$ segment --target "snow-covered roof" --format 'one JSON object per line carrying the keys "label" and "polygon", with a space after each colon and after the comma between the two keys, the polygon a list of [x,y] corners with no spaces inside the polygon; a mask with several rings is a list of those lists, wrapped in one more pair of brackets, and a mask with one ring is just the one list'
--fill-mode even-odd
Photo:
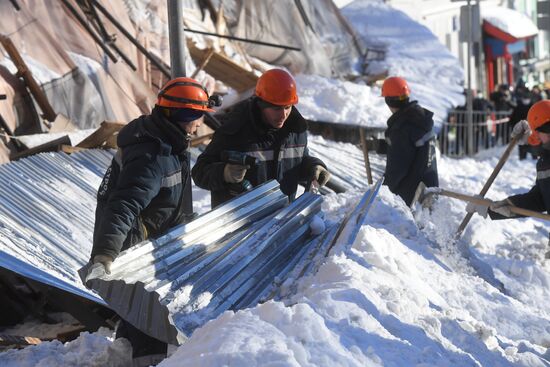
{"label": "snow-covered roof", "polygon": [[525,14],[516,10],[508,8],[496,6],[481,6],[481,15],[483,20],[498,28],[504,32],[516,38],[520,39],[536,35],[539,31],[539,30],[532,20]]}

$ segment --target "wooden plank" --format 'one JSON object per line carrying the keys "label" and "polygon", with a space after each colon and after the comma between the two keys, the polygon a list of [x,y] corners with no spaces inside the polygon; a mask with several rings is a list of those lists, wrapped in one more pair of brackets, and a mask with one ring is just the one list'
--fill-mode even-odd
{"label": "wooden plank", "polygon": [[[243,92],[255,87],[258,77],[253,72],[234,62],[234,61],[220,53],[215,51],[207,64],[204,68],[205,71],[216,79],[221,81],[239,92]],[[189,38],[187,43],[191,56],[196,63],[199,63],[207,57],[208,49],[203,50],[198,48]]]}
{"label": "wooden plank", "polygon": [[70,145],[66,145],[65,144],[61,145],[61,151],[70,154],[82,151],[88,149],[86,148],[76,147],[76,146],[74,147]]}
{"label": "wooden plank", "polygon": [[34,78],[31,72],[13,43],[10,38],[4,35],[0,35],[0,42],[10,57],[11,60],[18,70],[17,76],[22,77],[43,113],[43,117],[48,121],[53,122],[57,115],[51,106],[46,96]]}
{"label": "wooden plank", "polygon": [[201,63],[195,70],[191,76],[191,78],[193,78],[194,79],[199,72],[203,69],[204,69],[206,65],[207,65],[215,51],[214,50],[213,48],[209,48],[209,50]]}
{"label": "wooden plank", "polygon": [[7,346],[22,347],[30,345],[36,345],[41,343],[42,341],[41,339],[33,337],[12,335],[0,334],[0,346]]}
{"label": "wooden plank", "polygon": [[359,127],[359,131],[360,135],[361,145],[363,153],[368,183],[370,185],[374,184],[373,183],[369,157],[368,150],[366,143],[366,135],[364,129],[361,127]]}
{"label": "wooden plank", "polygon": [[46,152],[59,151],[63,145],[71,145],[70,137],[66,134],[65,136],[43,144],[30,149],[25,150],[21,152],[15,154],[10,157],[11,160],[16,160],[36,154]]}
{"label": "wooden plank", "polygon": [[125,123],[117,122],[112,122],[104,121],[98,129],[93,133],[78,144],[77,143],[76,147],[81,148],[95,148],[100,147],[111,137],[116,133],[118,133],[122,127],[126,125]]}

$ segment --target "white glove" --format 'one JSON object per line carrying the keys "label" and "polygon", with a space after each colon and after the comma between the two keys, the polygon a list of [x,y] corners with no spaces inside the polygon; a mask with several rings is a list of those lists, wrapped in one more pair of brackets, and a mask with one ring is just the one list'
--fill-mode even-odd
{"label": "white glove", "polygon": [[523,145],[527,144],[528,139],[531,134],[531,130],[529,125],[527,121],[526,120],[522,120],[518,122],[514,125],[514,126],[511,133],[511,138],[516,138],[514,137],[519,136],[518,144]]}
{"label": "white glove", "polygon": [[92,261],[92,265],[88,269],[84,281],[85,285],[90,279],[101,277],[107,274],[111,274],[111,266],[114,260],[110,256],[104,255],[95,255]]}
{"label": "white glove", "polygon": [[466,212],[471,214],[476,213],[478,214],[484,218],[486,218],[488,214],[488,208],[490,208],[486,205],[481,204],[477,204],[473,202],[469,202],[466,207]]}
{"label": "white glove", "polygon": [[315,180],[320,186],[324,186],[329,180],[331,176],[327,169],[320,165],[316,165],[313,171],[312,180]]}
{"label": "white glove", "polygon": [[515,206],[514,205],[509,199],[505,199],[503,200],[497,201],[490,205],[489,208],[494,212],[502,215],[505,217],[514,217],[514,213],[510,209]]}
{"label": "white glove", "polygon": [[110,256],[104,255],[95,255],[93,259],[93,264],[97,264],[98,263],[102,264],[105,270],[106,274],[110,274],[111,272],[111,268],[113,261],[113,260]]}
{"label": "white glove", "polygon": [[229,163],[224,166],[224,171],[223,173],[224,177],[224,181],[228,183],[238,183],[243,181],[248,168],[248,166],[245,166],[237,164],[229,164]]}

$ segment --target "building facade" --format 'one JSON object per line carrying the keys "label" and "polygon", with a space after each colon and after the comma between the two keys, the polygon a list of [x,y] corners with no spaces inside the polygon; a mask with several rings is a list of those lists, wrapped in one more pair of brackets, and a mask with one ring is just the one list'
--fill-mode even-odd
{"label": "building facade", "polygon": [[550,65],[548,32],[537,29],[537,0],[523,0],[519,1],[505,0],[472,0],[472,19],[471,28],[467,27],[466,1],[446,0],[388,0],[385,2],[402,11],[431,30],[438,38],[460,61],[464,69],[466,82],[468,70],[468,50],[467,46],[468,28],[471,32],[472,44],[470,55],[470,70],[471,86],[487,96],[500,84],[516,85],[521,78],[529,87],[549,81]]}

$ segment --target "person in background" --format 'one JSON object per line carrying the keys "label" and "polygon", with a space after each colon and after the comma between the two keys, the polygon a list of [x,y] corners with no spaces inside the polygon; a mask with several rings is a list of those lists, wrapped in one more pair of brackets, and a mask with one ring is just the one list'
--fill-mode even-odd
{"label": "person in background", "polygon": [[494,106],[497,113],[502,113],[511,111],[515,106],[515,101],[512,95],[510,86],[506,84],[502,84],[498,86],[497,90],[490,94],[490,99]]}
{"label": "person in background", "polygon": [[[521,217],[510,210],[513,206],[540,212],[550,212],[550,100],[542,100],[534,104],[529,110],[527,116],[527,121],[523,120],[517,122],[513,129],[512,136],[520,136],[523,141],[533,146],[540,145],[541,151],[540,157],[537,162],[536,168],[537,172],[534,186],[526,193],[510,196],[504,199],[494,202],[488,206],[472,204],[467,205],[466,210],[470,213],[477,213],[486,218],[488,214],[491,219],[507,219]],[[546,259],[550,257],[550,250],[545,255]]]}
{"label": "person in background", "polygon": [[[148,238],[157,236],[186,220],[183,203],[185,190],[189,178],[187,153],[190,137],[202,123],[204,113],[210,111],[213,103],[204,87],[192,78],[177,78],[168,82],[159,92],[157,102],[150,115],[144,115],[128,123],[119,133],[117,139],[118,150],[98,189],[96,213],[91,256],[91,263],[86,280],[99,269],[109,274],[113,262],[121,252]],[[168,345],[143,333],[128,322],[121,320],[116,333],[117,338],[123,337],[129,340],[133,349],[134,365],[150,366],[165,358]]]}
{"label": "person in background", "polygon": [[406,80],[400,77],[389,77],[383,82],[381,94],[392,113],[387,122],[387,128],[385,132],[385,140],[376,140],[368,142],[367,147],[381,153],[387,154],[386,167],[384,178],[384,182],[394,194],[399,195],[409,207],[413,200],[418,185],[422,182],[428,187],[435,187],[439,185],[436,160],[435,139],[435,134],[433,130],[433,113],[420,106],[417,101],[410,101],[410,90]]}
{"label": "person in background", "polygon": [[531,99],[532,103],[535,103],[544,99],[544,94],[540,87],[537,85],[535,85],[531,90]]}
{"label": "person in background", "polygon": [[[254,96],[236,105],[220,119],[223,125],[216,131],[211,142],[200,156],[192,170],[192,176],[196,185],[211,192],[212,209],[239,194],[239,190],[233,190],[232,187],[240,185],[246,181],[253,187],[272,179],[277,180],[283,193],[294,200],[299,182],[316,182],[322,186],[329,180],[330,174],[322,161],[309,155],[307,145],[307,124],[296,108],[298,97],[294,78],[287,72],[281,69],[272,69],[265,72],[257,82]],[[228,161],[223,157],[228,152],[243,153],[256,159],[257,164],[247,165]]]}
{"label": "person in background", "polygon": [[[518,87],[516,90],[516,95],[517,103],[510,116],[509,121],[509,126],[515,127],[519,121],[526,119],[528,112],[533,104],[532,98],[530,93],[527,87]],[[526,159],[527,153],[531,151],[531,149],[527,142],[523,142],[523,144],[518,144],[519,159],[521,160]],[[511,136],[512,132],[512,128],[509,134]]]}

